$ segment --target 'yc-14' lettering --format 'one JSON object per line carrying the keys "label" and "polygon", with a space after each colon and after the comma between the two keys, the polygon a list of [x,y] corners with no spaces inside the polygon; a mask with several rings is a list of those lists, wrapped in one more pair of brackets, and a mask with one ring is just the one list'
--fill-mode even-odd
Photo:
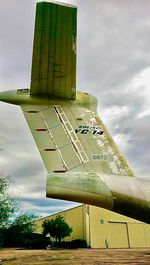
{"label": "'yc-14' lettering", "polygon": [[103,131],[99,128],[101,127],[93,126],[79,126],[79,128],[77,129],[75,129],[76,134],[78,133],[85,134],[83,135],[88,134],[99,135],[103,135]]}

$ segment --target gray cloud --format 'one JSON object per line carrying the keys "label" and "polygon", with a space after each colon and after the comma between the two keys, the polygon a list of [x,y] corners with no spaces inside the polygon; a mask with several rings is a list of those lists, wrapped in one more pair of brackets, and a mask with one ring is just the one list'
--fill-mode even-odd
{"label": "gray cloud", "polygon": [[[87,1],[83,1],[83,7],[87,10],[86,21],[86,27],[85,29],[87,33],[86,38],[86,42],[82,39],[81,43],[79,43],[79,47],[85,46],[83,50],[81,47],[81,57],[82,55],[82,50],[86,51],[86,86],[90,86],[91,91],[93,91],[92,83],[94,79],[98,85],[97,88],[101,94],[104,89],[108,91],[113,88],[128,82],[133,76],[149,65],[150,61],[149,49],[150,27],[148,27],[150,21],[149,20],[148,14],[150,10],[150,3],[146,0],[144,8],[142,8],[143,2],[141,5],[140,1],[136,1],[136,5],[126,0],[126,5],[119,1],[107,1],[107,5],[104,1]],[[88,2],[88,8],[86,9],[87,2]]]}
{"label": "gray cloud", "polygon": [[[78,49],[79,51],[79,81],[81,88],[96,95],[99,99],[99,113],[103,118],[109,130],[116,141],[119,145],[125,156],[138,175],[149,177],[148,163],[150,156],[149,146],[150,140],[149,132],[148,115],[145,119],[145,112],[149,113],[149,104],[150,94],[148,90],[150,82],[150,55],[149,51],[150,33],[150,19],[149,15],[150,9],[150,5],[149,1],[119,1],[98,1],[82,1],[80,8],[86,10],[86,22],[83,26],[79,24],[79,36],[80,40]],[[82,33],[83,27],[86,32],[86,38]]]}

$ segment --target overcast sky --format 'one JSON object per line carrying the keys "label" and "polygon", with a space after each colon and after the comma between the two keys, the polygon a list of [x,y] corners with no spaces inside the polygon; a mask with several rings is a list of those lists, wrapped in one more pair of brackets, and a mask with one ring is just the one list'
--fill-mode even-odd
{"label": "overcast sky", "polygon": [[[150,61],[150,0],[135,0],[81,0],[67,1],[78,6],[78,41],[77,88],[82,91],[86,91],[96,96],[99,100],[98,111],[108,129],[120,148],[136,175],[140,177],[149,177],[150,163]],[[24,210],[32,210],[41,215],[47,215],[51,213],[71,207],[76,204],[67,202],[52,200],[45,197],[45,183],[47,174],[35,144],[20,108],[17,106],[10,105],[0,102],[0,148],[4,150],[0,152],[0,167],[6,174],[10,174],[15,180],[14,189],[15,194],[20,198],[22,206]],[[30,78],[32,51],[35,11],[35,3],[38,1],[30,0],[0,0],[0,91],[11,90],[19,88],[25,88],[30,86]]]}

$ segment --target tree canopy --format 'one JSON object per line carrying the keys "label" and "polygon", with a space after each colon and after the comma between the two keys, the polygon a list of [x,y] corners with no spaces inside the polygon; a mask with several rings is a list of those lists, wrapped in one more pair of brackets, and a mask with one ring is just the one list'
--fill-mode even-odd
{"label": "tree canopy", "polygon": [[0,229],[9,227],[10,219],[14,213],[16,209],[17,205],[17,203],[16,198],[13,197],[8,194],[7,191],[9,187],[10,183],[12,183],[12,178],[8,176],[3,176],[5,175],[1,174],[0,179],[0,214]]}
{"label": "tree canopy", "polygon": [[73,230],[72,229],[65,221],[64,218],[59,215],[54,218],[47,220],[44,221],[42,225],[43,229],[43,233],[46,237],[47,233],[48,235],[49,233],[50,237],[54,238],[55,241],[60,243],[65,237],[70,236]]}
{"label": "tree canopy", "polygon": [[0,244],[2,245],[6,245],[10,242],[25,242],[27,238],[34,230],[34,223],[33,221],[38,217],[28,212],[24,213],[20,213],[20,208],[18,207],[18,203],[17,199],[9,194],[8,191],[9,186],[12,182],[12,178],[8,176],[4,176],[1,172],[0,177]]}

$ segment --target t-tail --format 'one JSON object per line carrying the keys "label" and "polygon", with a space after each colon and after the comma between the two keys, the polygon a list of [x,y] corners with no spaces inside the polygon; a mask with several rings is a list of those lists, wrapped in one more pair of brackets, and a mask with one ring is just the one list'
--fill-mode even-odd
{"label": "t-tail", "polygon": [[9,91],[0,93],[0,100],[10,103],[20,105],[29,126],[42,158],[48,173],[46,187],[46,196],[52,198],[74,201],[98,206],[150,223],[150,181],[135,177],[131,169],[116,145],[102,121],[97,114],[97,99],[87,93],[80,92],[76,92],[76,40],[77,30],[76,25],[77,19],[77,8],[74,6],[56,3],[37,2],[32,64],[31,83],[30,89],[26,88],[13,91]]}

